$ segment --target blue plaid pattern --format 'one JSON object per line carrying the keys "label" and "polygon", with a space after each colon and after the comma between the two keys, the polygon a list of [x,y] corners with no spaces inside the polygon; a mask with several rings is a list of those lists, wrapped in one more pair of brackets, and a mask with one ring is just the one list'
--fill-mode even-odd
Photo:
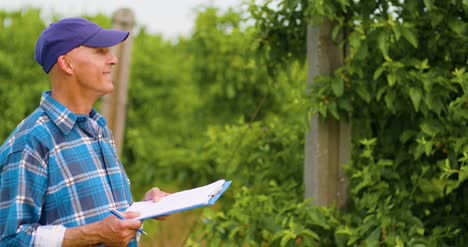
{"label": "blue plaid pattern", "polygon": [[40,106],[17,127],[0,148],[0,245],[17,246],[31,246],[34,242],[34,233],[38,226],[45,225],[62,225],[66,227],[73,227],[96,222],[110,215],[107,208],[112,207],[122,210],[126,209],[132,202],[128,179],[115,151],[115,145],[110,132],[107,128],[105,119],[93,109],[88,117],[74,114],[51,97],[49,92],[44,92],[42,96]]}

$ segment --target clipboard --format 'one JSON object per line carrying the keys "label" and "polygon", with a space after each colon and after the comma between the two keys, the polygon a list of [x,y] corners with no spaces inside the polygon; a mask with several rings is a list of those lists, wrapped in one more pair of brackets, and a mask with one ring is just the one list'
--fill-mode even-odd
{"label": "clipboard", "polygon": [[136,202],[124,211],[131,211],[140,213],[140,216],[135,219],[143,220],[165,216],[195,209],[214,205],[216,202],[231,185],[232,181],[219,180],[210,184],[192,189],[178,192],[165,196],[159,202],[147,201]]}

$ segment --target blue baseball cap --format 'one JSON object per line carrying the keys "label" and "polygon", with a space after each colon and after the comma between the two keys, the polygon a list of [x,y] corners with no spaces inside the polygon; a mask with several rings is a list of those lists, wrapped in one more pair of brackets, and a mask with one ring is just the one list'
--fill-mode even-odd
{"label": "blue baseball cap", "polygon": [[59,56],[64,55],[75,48],[82,46],[101,48],[111,47],[120,43],[127,39],[129,32],[114,30],[107,30],[100,27],[94,23],[82,18],[66,18],[54,23],[53,23],[43,31],[37,41],[35,51],[35,60],[41,65],[43,69],[47,74],[56,63]]}

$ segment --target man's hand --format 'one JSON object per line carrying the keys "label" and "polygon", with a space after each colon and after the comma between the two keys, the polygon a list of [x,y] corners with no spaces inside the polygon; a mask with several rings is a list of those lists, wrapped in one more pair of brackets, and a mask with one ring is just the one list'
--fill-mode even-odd
{"label": "man's hand", "polygon": [[[145,195],[143,200],[145,201],[152,200],[153,202],[157,202],[163,197],[168,195],[170,194],[162,191],[161,192],[159,188],[155,187],[151,189],[145,194]],[[154,219],[162,221],[166,219],[167,219],[168,216],[161,216],[163,217],[154,218]]]}
{"label": "man's hand", "polygon": [[134,212],[126,212],[122,214],[124,214],[126,219],[122,220],[114,216],[106,217],[101,223],[100,229],[102,229],[101,236],[104,240],[104,245],[109,246],[127,246],[131,240],[135,238],[136,232],[141,226],[142,222],[138,220],[131,220],[139,216],[139,214]]}
{"label": "man's hand", "polygon": [[88,246],[92,245],[103,244],[106,246],[127,246],[131,240],[135,238],[137,230],[142,226],[142,222],[133,218],[137,218],[139,214],[134,212],[128,212],[124,213],[126,220],[121,220],[114,216],[110,216],[98,222],[80,227],[70,228],[66,230],[62,246]]}

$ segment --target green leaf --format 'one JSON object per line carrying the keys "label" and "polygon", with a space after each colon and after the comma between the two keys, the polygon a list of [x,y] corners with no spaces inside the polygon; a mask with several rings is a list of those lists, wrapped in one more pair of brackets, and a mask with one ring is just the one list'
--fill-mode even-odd
{"label": "green leaf", "polygon": [[429,69],[430,67],[428,59],[424,59],[424,60],[419,63],[420,64],[415,65],[415,69],[416,68],[421,71]]}
{"label": "green leaf", "polygon": [[381,31],[379,35],[378,36],[378,41],[377,39],[378,45],[378,47],[383,56],[384,57],[388,57],[387,39],[387,33]]}
{"label": "green leaf", "polygon": [[331,87],[333,92],[335,96],[340,97],[343,95],[344,91],[344,82],[340,77],[336,77],[335,79],[331,81]]}
{"label": "green leaf", "polygon": [[443,21],[445,17],[444,15],[437,12],[434,12],[433,16],[432,14],[431,22],[431,26],[434,27],[438,25]]}
{"label": "green leaf", "polygon": [[353,110],[353,106],[351,100],[353,99],[349,98],[340,98],[338,101],[338,106],[339,104],[340,108],[348,112],[351,112]]}
{"label": "green leaf", "polygon": [[289,0],[287,1],[288,5],[288,8],[291,10],[295,9],[298,4],[299,4],[300,0]]}
{"label": "green leaf", "polygon": [[379,89],[378,90],[376,94],[376,100],[379,101],[380,101],[380,100],[382,96],[383,95],[384,95],[387,90],[387,87],[382,87]]}
{"label": "green leaf", "polygon": [[398,26],[393,24],[395,23],[393,21],[391,27],[396,40],[399,40],[401,36],[401,28]]}
{"label": "green leaf", "polygon": [[461,184],[462,183],[466,180],[468,179],[468,166],[464,165],[466,166],[464,166],[460,169],[458,182]]}
{"label": "green leaf", "polygon": [[332,34],[332,39],[335,40],[336,40],[337,36],[338,35],[340,30],[341,30],[341,26],[340,25],[336,25],[333,27]]}
{"label": "green leaf", "polygon": [[432,9],[433,4],[432,0],[423,0],[424,4],[428,11],[431,11]]}
{"label": "green leaf", "polygon": [[367,148],[376,144],[377,142],[377,138],[373,138],[369,139],[364,139],[360,140],[360,143],[366,147],[367,147]]}
{"label": "green leaf", "polygon": [[407,29],[404,25],[402,26],[401,27],[401,31],[406,40],[410,43],[413,47],[418,48],[418,40],[414,31],[408,28]]}
{"label": "green leaf", "polygon": [[281,230],[283,231],[278,231],[273,235],[272,240],[273,241],[277,240],[278,239],[283,237],[284,233],[286,230]]}
{"label": "green leaf", "polygon": [[371,100],[371,96],[367,89],[363,86],[359,86],[355,89],[357,93],[365,102],[369,103]]}
{"label": "green leaf", "polygon": [[356,50],[358,50],[361,45],[361,37],[360,39],[361,34],[359,32],[355,31],[354,31],[349,34],[349,39],[348,37],[350,47]]}
{"label": "green leaf", "polygon": [[391,112],[395,112],[395,110],[394,103],[397,97],[396,93],[395,92],[390,90],[391,91],[388,91],[384,98],[385,103],[388,108]]}
{"label": "green leaf", "polygon": [[327,105],[326,105],[322,102],[320,102],[319,105],[318,111],[322,117],[326,118],[327,116]]}
{"label": "green leaf", "polygon": [[280,247],[281,245],[282,247],[286,246],[290,239],[291,239],[291,235],[289,234],[285,234],[282,238],[280,243]]}
{"label": "green leaf", "polygon": [[460,20],[459,20],[455,17],[453,17],[449,19],[448,24],[449,28],[456,33],[462,36],[465,31],[465,26],[466,24]]}
{"label": "green leaf", "polygon": [[377,228],[373,230],[371,234],[367,237],[365,241],[367,247],[368,246],[379,246],[379,241],[381,233],[380,227],[377,227]]}
{"label": "green leaf", "polygon": [[310,237],[314,239],[315,240],[320,240],[320,238],[317,233],[313,232],[310,230],[306,230],[308,229],[304,230],[300,233],[302,233],[302,235]]}
{"label": "green leaf", "polygon": [[332,116],[336,118],[335,119],[339,120],[340,119],[339,115],[337,111],[337,106],[335,102],[331,102],[328,106],[328,109]]}
{"label": "green leaf", "polygon": [[380,75],[387,69],[383,66],[381,66],[374,72],[373,77],[373,79],[376,80],[380,77]]}
{"label": "green leaf", "polygon": [[420,103],[422,98],[422,93],[420,89],[419,88],[411,87],[409,91],[409,95],[413,104],[414,108],[416,112],[419,112]]}
{"label": "green leaf", "polygon": [[394,247],[404,247],[405,246],[404,243],[400,238],[400,237],[397,236],[396,241],[396,246]]}
{"label": "green leaf", "polygon": [[427,135],[432,137],[438,134],[443,127],[435,121],[426,120],[420,124],[420,128],[423,133]]}
{"label": "green leaf", "polygon": [[432,151],[432,142],[426,142],[424,145],[424,149],[426,156],[430,156],[430,155]]}
{"label": "green leaf", "polygon": [[406,130],[406,132],[405,130],[401,136],[400,135],[400,140],[402,143],[406,143],[407,142],[416,136],[417,132],[413,130]]}
{"label": "green leaf", "polygon": [[388,85],[391,87],[392,87],[396,84],[396,80],[395,75],[394,73],[389,73],[387,76]]}
{"label": "green leaf", "polygon": [[335,234],[339,235],[343,235],[348,237],[353,235],[353,231],[347,226],[340,226],[335,232]]}
{"label": "green leaf", "polygon": [[369,54],[368,44],[365,42],[363,42],[359,48],[355,56],[355,59],[358,60],[362,60],[366,58]]}

